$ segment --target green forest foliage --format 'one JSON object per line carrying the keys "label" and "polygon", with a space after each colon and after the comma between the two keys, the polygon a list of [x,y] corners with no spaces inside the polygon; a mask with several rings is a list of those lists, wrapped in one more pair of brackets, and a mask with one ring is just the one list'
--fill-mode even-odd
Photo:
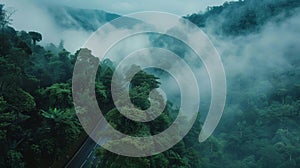
{"label": "green forest foliage", "polygon": [[225,2],[222,6],[218,6],[208,7],[206,12],[197,14],[193,14],[185,17],[200,27],[208,27],[213,28],[213,31],[218,34],[222,34],[226,36],[246,34],[253,32],[259,31],[261,27],[269,21],[273,19],[275,21],[279,22],[283,20],[292,14],[294,10],[300,6],[300,0],[240,0],[238,1]]}
{"label": "green forest foliage", "polygon": [[[189,143],[182,140],[182,141],[164,153],[149,157],[133,158],[117,155],[101,148],[97,152],[101,159],[100,160],[98,166],[110,168],[129,167],[136,168],[149,167],[153,168],[160,167],[201,167],[199,154],[192,146],[195,141]],[[114,107],[107,112],[106,112],[105,116],[109,123],[116,129],[128,135],[135,136],[145,136],[154,135],[163,131],[171,125],[173,120],[170,114],[177,114],[177,111],[171,108],[170,103],[159,117],[152,121],[147,123],[135,122],[125,117]],[[133,109],[125,105],[121,107],[132,114],[135,110],[138,115],[138,111],[149,108],[148,95],[151,90],[160,87],[156,77],[140,70],[133,78],[131,82],[130,95],[132,103],[137,107]],[[192,134],[186,137],[189,138],[193,138],[193,140],[197,140],[198,134]],[[137,150],[143,150],[144,146],[142,145],[136,144]],[[154,98],[155,101],[160,99],[159,98]],[[198,121],[198,126],[200,129],[200,125]],[[155,103],[162,103],[158,101]]]}
{"label": "green forest foliage", "polygon": [[[97,155],[101,158],[97,167],[148,167],[155,168],[160,167],[221,168],[226,167],[239,168],[266,167],[295,168],[300,166],[300,86],[299,57],[290,57],[294,70],[281,73],[276,73],[264,80],[239,76],[230,78],[229,93],[225,113],[215,134],[203,143],[198,143],[198,136],[201,129],[200,116],[187,136],[179,143],[169,150],[155,156],[140,158],[132,158],[121,156],[102,149],[97,149]],[[78,52],[73,55],[60,46],[51,45],[44,47],[37,44],[42,40],[42,35],[37,32],[17,31],[9,25],[10,19],[2,5],[0,5],[0,98],[0,167],[48,167],[57,161],[63,158],[66,153],[84,132],[76,116],[72,101],[71,77],[74,65]],[[267,0],[246,0],[235,2],[226,3],[222,6],[209,8],[207,12],[200,14],[194,14],[188,17],[193,22],[202,27],[215,22],[216,32],[226,36],[236,36],[258,31],[261,26],[271,19],[281,20],[289,16],[289,12],[299,7],[299,0],[282,0],[278,2]],[[173,116],[178,113],[169,102],[163,113],[152,122],[146,123],[134,122],[122,116],[114,106],[110,91],[111,78],[114,71],[114,64],[109,60],[105,60],[100,63],[98,71],[95,90],[98,101],[103,109],[106,119],[117,129],[124,133],[140,136],[152,135],[164,130],[173,122]],[[145,109],[149,107],[148,96],[150,90],[159,87],[158,78],[141,70],[134,78],[131,85],[130,94],[131,100],[138,109]],[[251,87],[257,81],[269,83],[271,88],[269,92],[261,92]],[[141,151],[142,147],[137,146]]]}
{"label": "green forest foliage", "polygon": [[10,19],[1,4],[0,9],[1,19],[0,42],[1,44],[0,51],[0,138],[1,147],[0,167],[46,167],[50,166],[56,161],[63,157],[72,145],[77,142],[82,129],[76,117],[71,98],[71,86],[70,82],[73,66],[73,56],[65,50],[57,48],[60,51],[56,54],[46,50],[37,44],[42,39],[42,35],[37,32],[33,32],[17,31],[9,26]]}
{"label": "green forest foliage", "polygon": [[[1,71],[0,88],[0,139],[1,137],[0,167],[45,167],[50,166],[57,161],[63,158],[65,154],[77,141],[83,130],[76,116],[72,101],[71,80],[73,68],[78,52],[73,56],[61,46],[57,47],[53,45],[44,48],[37,43],[42,40],[42,35],[37,32],[16,31],[13,27],[6,25],[1,28],[0,37],[1,44],[0,53],[0,67]],[[100,64],[96,82],[96,95],[107,118],[116,128],[125,133],[136,135],[148,135],[157,133],[167,128],[171,123],[170,113],[172,113],[172,108],[167,108],[163,114],[153,122],[148,124],[135,123],[121,116],[114,106],[110,91],[111,78],[114,70],[113,62],[104,59]],[[126,166],[133,167],[200,167],[199,159],[196,151],[192,148],[185,149],[186,142],[182,141],[172,149],[162,154],[147,158],[133,158],[121,157],[101,149],[101,161],[100,165],[107,167],[122,167]],[[148,99],[148,95],[151,90],[159,87],[158,78],[141,71],[133,78],[130,94],[131,99],[137,108],[146,109],[149,107],[150,103]],[[44,49],[51,48],[51,50]]]}
{"label": "green forest foliage", "polygon": [[[300,70],[299,72],[300,61],[299,52],[290,46],[284,56],[284,59],[290,66],[283,71],[276,71],[276,66],[273,68],[274,72],[268,72],[268,75],[260,79],[258,74],[242,75],[235,75],[227,74],[228,87],[227,104],[222,118],[215,135],[204,144],[214,140],[216,146],[211,147],[218,150],[218,155],[213,155],[208,152],[209,145],[205,147],[205,152],[200,152],[203,167],[225,167],[250,168],[258,167],[269,168],[278,167],[295,168],[300,166],[300,114],[300,92],[299,88]],[[259,34],[261,30],[270,22],[279,23],[292,16],[300,7],[300,1],[296,0],[282,0],[278,1],[270,0],[241,0],[233,2],[226,2],[222,6],[210,7],[203,13],[193,14],[186,17],[191,21],[208,32],[220,38],[241,38],[250,34]],[[268,86],[269,90],[261,90],[255,87],[258,83],[262,86]]]}

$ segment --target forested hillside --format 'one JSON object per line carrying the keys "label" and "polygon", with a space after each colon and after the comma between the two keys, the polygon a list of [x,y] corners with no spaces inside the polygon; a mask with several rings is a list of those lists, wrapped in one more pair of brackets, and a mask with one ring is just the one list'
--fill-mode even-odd
{"label": "forested hillside", "polygon": [[84,30],[92,32],[97,30],[100,26],[116,18],[120,17],[119,15],[105,12],[106,11],[97,10],[81,9],[73,8],[65,6],[61,7],[62,6],[51,6],[47,8],[47,10],[51,17],[56,24],[62,28],[65,29]]}
{"label": "forested hillside", "polygon": [[77,142],[79,137],[83,133],[74,111],[71,96],[71,86],[70,81],[75,57],[62,48],[53,46],[51,47],[56,51],[49,51],[37,44],[42,40],[42,35],[37,32],[33,32],[17,31],[8,25],[10,20],[7,13],[1,4],[0,8],[1,18],[0,44],[1,76],[0,104],[1,103],[0,113],[1,129],[1,148],[0,167],[44,167],[52,165],[55,161],[63,158],[72,145]]}
{"label": "forested hillside", "polygon": [[[29,32],[15,30],[13,27],[9,26],[9,19],[3,5],[1,6],[2,24],[0,35],[1,45],[0,51],[1,55],[1,91],[0,100],[1,106],[0,110],[1,130],[1,154],[0,167],[48,167],[62,161],[66,162],[72,156],[68,156],[70,150],[76,145],[80,138],[86,136],[75,114],[74,106],[72,102],[71,81],[74,64],[77,58],[79,50],[73,55],[64,49],[62,43],[57,46],[53,44],[43,47],[38,44],[42,39],[42,34],[33,31]],[[168,126],[171,122],[171,113],[176,114],[171,108],[167,108],[163,114],[153,124],[141,124],[135,123],[121,116],[115,108],[110,92],[110,82],[114,69],[113,62],[106,60],[99,65],[99,73],[96,83],[96,94],[99,99],[99,103],[105,110],[105,114],[108,120],[117,128],[126,133],[134,135],[147,135],[160,131]],[[159,167],[163,166],[168,167],[200,167],[197,151],[191,147],[185,149],[185,145],[192,143],[187,140],[187,142],[183,141],[173,148],[163,154],[147,158],[141,158],[133,159],[119,156],[103,150],[99,153],[102,161],[98,164],[106,167],[121,167],[125,166],[136,167]],[[135,77],[133,81],[134,85],[130,93],[132,100],[136,102],[137,107],[144,109],[148,107],[149,103],[147,98],[149,91],[159,86],[158,78],[142,71],[140,71]],[[198,135],[195,133],[189,136],[196,140]],[[201,129],[198,122],[196,129]],[[128,163],[128,159],[133,161]]]}
{"label": "forested hillside", "polygon": [[[222,57],[227,75],[228,88],[227,101],[223,117],[215,135],[214,139],[217,145],[211,152],[200,152],[201,158],[209,159],[209,162],[203,162],[203,167],[280,167],[291,168],[300,166],[300,148],[299,144],[300,138],[300,86],[300,54],[299,46],[300,30],[299,22],[300,16],[300,1],[296,0],[282,0],[278,1],[266,0],[243,0],[245,1],[228,2],[221,6],[209,7],[205,13],[193,14],[187,17],[191,21],[196,24],[207,32],[218,49]],[[212,158],[213,151],[218,151],[218,157]]]}
{"label": "forested hillside", "polygon": [[280,0],[276,1],[272,0],[238,0],[240,1],[225,2],[222,6],[218,6],[208,7],[206,12],[197,14],[193,14],[185,17],[200,27],[205,27],[211,29],[213,29],[214,33],[221,34],[225,36],[238,35],[244,35],[255,32],[260,31],[262,27],[266,24],[271,21],[277,22],[281,22],[292,16],[294,14],[295,10],[299,10],[300,2],[297,0]]}
{"label": "forested hillside", "polygon": [[[300,166],[300,45],[300,0],[243,0],[245,1],[228,2],[221,6],[207,8],[206,12],[185,16],[191,21],[203,29],[219,51],[224,64],[227,80],[227,101],[224,114],[216,131],[208,140],[202,143],[197,142],[204,114],[199,115],[197,121],[187,136],[175,146],[165,152],[151,157],[133,158],[121,156],[100,148],[96,151],[99,161],[93,167],[132,167],[141,168],[148,167],[155,168],[160,167],[221,168],[225,167],[236,168],[296,168]],[[30,31],[14,30],[11,18],[12,12],[6,10],[4,5],[0,5],[0,140],[0,167],[48,167],[67,162],[76,149],[87,136],[77,118],[72,99],[72,76],[74,65],[79,54],[80,50],[73,54],[64,49],[64,43],[41,46],[40,43],[43,39],[43,34],[36,31]],[[101,62],[90,53],[89,58],[99,64],[95,87],[96,96],[106,118],[115,129],[130,135],[143,136],[156,134],[170,126],[178,112],[176,108],[169,101],[163,113],[152,122],[141,123],[130,120],[121,115],[116,108],[111,96],[111,79],[116,65],[108,59]],[[84,29],[94,31],[97,26],[119,16],[98,11],[80,10],[85,15],[79,15],[73,8],[60,8],[54,17],[59,18],[61,12],[72,19],[59,20],[58,24],[64,28]],[[160,86],[159,78],[141,69],[133,78],[130,90],[131,101],[140,109],[145,109],[149,107],[148,95],[151,90]],[[182,47],[174,43],[167,46],[188,58]],[[153,40],[154,46],[160,46],[159,42],[167,39]],[[137,149],[143,150],[142,146],[137,145]],[[55,8],[48,11],[55,13]]]}

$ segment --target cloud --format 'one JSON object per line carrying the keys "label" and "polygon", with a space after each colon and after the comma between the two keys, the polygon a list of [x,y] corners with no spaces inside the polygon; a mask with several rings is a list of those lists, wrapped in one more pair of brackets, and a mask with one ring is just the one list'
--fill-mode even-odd
{"label": "cloud", "polygon": [[[290,73],[299,74],[299,68],[297,68],[299,61],[299,54],[300,50],[297,46],[300,42],[300,23],[299,19],[300,15],[300,9],[294,11],[292,16],[286,18],[280,22],[272,21],[264,25],[260,31],[255,33],[233,37],[219,37],[212,35],[210,37],[220,53],[221,54],[227,76],[228,88],[228,104],[233,105],[237,105],[244,100],[238,98],[251,94],[249,98],[253,99],[254,94],[256,98],[265,97],[287,86],[280,86],[283,84],[280,80],[286,80],[297,83],[298,83],[291,74],[289,79],[284,78],[285,75]],[[258,100],[249,100],[250,101],[254,102]],[[209,28],[213,29],[215,28],[211,27]]]}
{"label": "cloud", "polygon": [[76,30],[64,29],[58,26],[49,13],[45,5],[41,5],[38,2],[32,1],[32,3],[27,3],[30,1],[18,1],[12,0],[14,1],[4,1],[5,6],[15,8],[16,12],[12,17],[13,21],[12,23],[14,28],[18,30],[32,31],[36,31],[41,33],[44,39],[39,43],[42,45],[46,45],[50,43],[58,44],[62,39],[65,43],[65,48],[70,51],[74,52],[81,47],[88,38],[91,33],[83,30]]}
{"label": "cloud", "polygon": [[65,40],[65,47],[72,52],[74,52],[84,44],[85,40],[89,37],[91,33],[81,30],[68,30],[60,28],[49,14],[46,8],[50,5],[64,5],[79,8],[97,9],[119,14],[128,14],[133,12],[148,11],[160,11],[169,12],[180,15],[186,15],[203,10],[210,5],[221,5],[226,0],[214,0],[210,1],[198,0],[183,1],[179,0],[169,0],[159,1],[161,0],[146,1],[126,0],[128,1],[120,0],[109,1],[99,0],[91,0],[87,1],[75,0],[54,0],[50,1],[46,0],[33,0],[29,1],[9,0],[5,0],[0,3],[4,3],[8,7],[15,8],[16,12],[13,16],[13,25],[17,30],[34,31],[40,32],[43,36],[43,41],[39,44],[45,45],[49,43],[58,44],[61,40]]}
{"label": "cloud", "polygon": [[150,1],[146,0],[138,0],[140,1],[132,0],[116,0],[112,1],[102,0],[91,0],[87,1],[77,0],[54,0],[50,1],[46,0],[35,0],[23,2],[24,1],[10,0],[4,0],[5,5],[11,2],[15,3],[33,3],[37,4],[42,5],[56,4],[65,5],[78,8],[88,8],[104,10],[109,12],[113,12],[119,14],[128,14],[134,12],[138,12],[147,10],[148,11],[159,11],[168,12],[180,15],[185,15],[205,10],[209,6],[221,5],[227,0],[191,0],[187,1],[177,0],[163,0],[165,1],[158,0],[154,0]]}

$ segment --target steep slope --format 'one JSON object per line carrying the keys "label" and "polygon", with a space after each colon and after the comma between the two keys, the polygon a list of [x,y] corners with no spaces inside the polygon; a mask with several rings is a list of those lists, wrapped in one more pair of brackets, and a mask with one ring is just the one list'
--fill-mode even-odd
{"label": "steep slope", "polygon": [[220,6],[208,7],[207,11],[203,13],[193,14],[186,17],[191,21],[200,27],[208,27],[216,33],[226,35],[238,35],[245,34],[257,31],[267,23],[270,21],[274,21],[279,22],[292,15],[296,9],[300,7],[300,0],[275,0],[277,1],[269,0],[238,0],[240,1],[227,2]]}
{"label": "steep slope", "polygon": [[99,10],[83,9],[79,9],[63,6],[52,6],[48,8],[49,12],[58,25],[63,28],[68,29],[75,29],[75,30],[79,29],[89,31],[94,31],[102,25],[110,21],[119,17],[121,17],[119,15],[105,12],[106,11]]}

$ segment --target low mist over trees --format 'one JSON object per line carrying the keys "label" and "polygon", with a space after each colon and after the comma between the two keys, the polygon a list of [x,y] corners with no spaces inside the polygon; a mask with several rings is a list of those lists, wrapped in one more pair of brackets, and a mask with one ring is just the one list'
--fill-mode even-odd
{"label": "low mist over trees", "polygon": [[217,33],[222,34],[226,36],[231,35],[236,35],[245,34],[257,31],[259,31],[262,26],[272,20],[279,22],[284,20],[288,17],[293,14],[295,10],[299,10],[300,2],[297,0],[278,0],[280,1],[272,0],[238,0],[240,1],[225,2],[222,6],[218,6],[208,7],[206,12],[197,14],[193,14],[185,17],[200,27],[208,27]]}
{"label": "low mist over trees", "polygon": [[[159,167],[218,168],[228,167],[235,168],[295,168],[300,167],[300,64],[298,41],[300,37],[299,27],[300,5],[300,0],[246,0],[242,1],[227,2],[221,6],[209,7],[206,12],[190,15],[185,17],[206,31],[219,50],[227,73],[228,90],[226,107],[220,123],[213,136],[203,143],[197,141],[204,115],[199,115],[193,127],[185,138],[172,148],[162,153],[150,157],[134,158],[119,156],[100,147],[96,150],[96,155],[100,160],[92,166],[97,167],[146,167],[155,168]],[[51,44],[44,46],[40,45],[46,32],[27,31],[17,30],[10,26],[12,13],[0,4],[0,138],[0,167],[50,167],[70,159],[74,146],[80,147],[81,143],[87,136],[77,118],[72,99],[72,76],[74,65],[79,54],[79,50],[73,54],[66,50],[62,41],[58,46]],[[161,115],[152,122],[141,123],[133,121],[120,114],[112,99],[111,90],[111,80],[115,67],[115,63],[108,59],[100,61],[95,57],[89,54],[89,59],[99,64],[95,86],[96,97],[108,122],[116,129],[127,134],[137,136],[144,136],[156,134],[168,128],[179,111],[169,102]],[[147,109],[150,105],[148,97],[151,90],[160,86],[159,78],[141,69],[134,77],[130,84],[129,94],[136,111]],[[188,56],[181,45],[174,41],[169,48],[176,49],[176,53]],[[101,12],[89,11],[84,11],[87,16],[92,15],[94,20],[95,13],[111,20],[119,15],[108,15],[102,16]],[[162,35],[153,45],[158,47],[163,45],[166,39]],[[126,111],[134,111],[130,107],[123,106]],[[69,9],[72,16],[81,18]],[[143,151],[143,147],[137,144],[136,148]],[[90,25],[89,30],[94,30],[94,25]],[[83,73],[81,82],[85,82],[84,77]]]}

